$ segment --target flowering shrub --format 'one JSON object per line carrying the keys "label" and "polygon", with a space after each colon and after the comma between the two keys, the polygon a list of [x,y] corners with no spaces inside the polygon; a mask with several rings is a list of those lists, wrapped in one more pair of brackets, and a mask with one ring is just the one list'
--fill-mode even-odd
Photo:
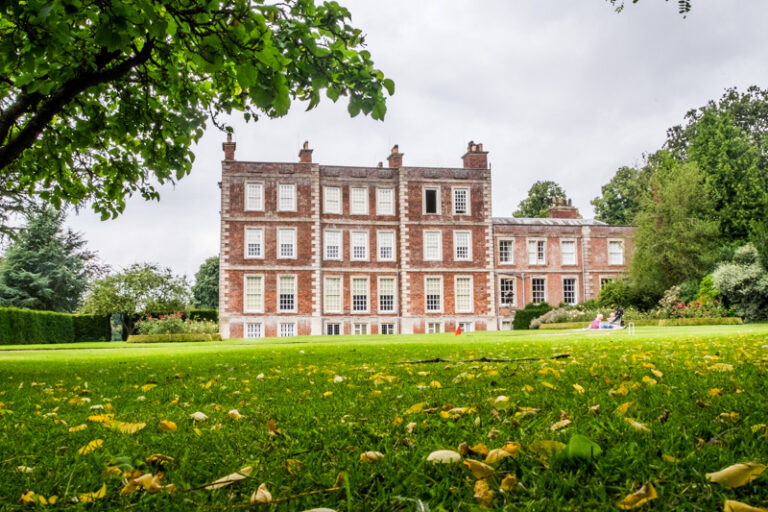
{"label": "flowering shrub", "polygon": [[735,316],[733,309],[725,307],[715,298],[712,303],[706,304],[699,301],[689,303],[681,302],[674,305],[668,318],[722,318]]}
{"label": "flowering shrub", "polygon": [[156,317],[149,315],[145,319],[137,321],[137,332],[142,335],[165,334],[213,334],[218,333],[218,323],[206,320],[183,320],[183,313],[175,312],[167,315],[160,315]]}

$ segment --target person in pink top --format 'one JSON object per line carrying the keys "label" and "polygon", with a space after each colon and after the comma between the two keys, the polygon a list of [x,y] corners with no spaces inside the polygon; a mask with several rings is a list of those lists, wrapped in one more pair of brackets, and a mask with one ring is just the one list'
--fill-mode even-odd
{"label": "person in pink top", "polygon": [[600,329],[603,316],[602,314],[598,314],[594,320],[590,323],[589,329]]}

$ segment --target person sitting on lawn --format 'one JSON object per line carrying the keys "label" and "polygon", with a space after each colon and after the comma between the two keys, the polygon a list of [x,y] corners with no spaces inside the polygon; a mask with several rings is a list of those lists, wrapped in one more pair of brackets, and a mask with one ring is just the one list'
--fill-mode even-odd
{"label": "person sitting on lawn", "polygon": [[594,320],[590,323],[589,329],[600,329],[603,317],[603,315],[598,313]]}
{"label": "person sitting on lawn", "polygon": [[623,319],[623,315],[624,311],[622,307],[618,307],[616,311],[612,316],[612,320],[608,319],[610,320],[608,321],[614,325],[622,327],[624,326]]}

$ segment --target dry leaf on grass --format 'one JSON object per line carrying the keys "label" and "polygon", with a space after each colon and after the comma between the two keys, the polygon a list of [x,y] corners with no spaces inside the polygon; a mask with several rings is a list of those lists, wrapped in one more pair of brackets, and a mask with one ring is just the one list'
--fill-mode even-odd
{"label": "dry leaf on grass", "polygon": [[741,502],[730,500],[726,500],[724,506],[724,512],[768,512],[768,508],[755,507]]}
{"label": "dry leaf on grass", "polygon": [[474,495],[475,499],[481,503],[482,507],[486,508],[490,507],[494,494],[487,483],[483,480],[479,480],[475,482],[474,491]]}
{"label": "dry leaf on grass", "polygon": [[644,424],[635,420],[634,418],[625,418],[625,421],[631,425],[637,431],[646,433],[650,432],[650,429]]}
{"label": "dry leaf on grass", "polygon": [[566,445],[562,442],[547,440],[540,441],[533,441],[526,449],[536,456],[541,459],[546,460],[566,449]]}
{"label": "dry leaf on grass", "polygon": [[645,504],[651,500],[656,499],[658,496],[651,482],[647,482],[637,491],[627,496],[620,502],[616,505],[623,510],[627,510],[639,507]]}
{"label": "dry leaf on grass", "polygon": [[106,495],[106,484],[103,484],[100,489],[94,492],[89,493],[85,493],[78,496],[78,500],[83,503],[92,502],[98,499],[104,498]]}
{"label": "dry leaf on grass", "polygon": [[190,414],[190,418],[195,421],[204,421],[208,419],[208,416],[202,412],[198,411],[197,412]]}
{"label": "dry leaf on grass", "polygon": [[273,436],[278,436],[282,435],[282,433],[280,429],[276,428],[274,421],[272,419],[268,419],[270,420],[267,420],[267,425],[269,434]]}
{"label": "dry leaf on grass", "polygon": [[711,473],[707,473],[706,476],[712,483],[719,483],[729,488],[736,488],[747,484],[754,480],[765,471],[766,466],[762,464],[749,462],[732,465],[717,472]]}
{"label": "dry leaf on grass", "polygon": [[516,486],[517,482],[517,478],[516,474],[508,473],[503,479],[500,485],[500,488],[505,491],[510,491]]}
{"label": "dry leaf on grass", "polygon": [[460,462],[462,460],[462,456],[458,453],[452,450],[437,450],[429,454],[426,460],[435,464],[441,463],[448,464]]}
{"label": "dry leaf on grass", "polygon": [[103,439],[97,439],[91,441],[86,445],[78,449],[77,453],[81,455],[87,454],[92,452],[99,448],[103,445]]}
{"label": "dry leaf on grass", "polygon": [[494,449],[489,452],[488,453],[485,458],[485,462],[488,464],[493,464],[507,457],[514,456],[502,448],[503,449]]}
{"label": "dry leaf on grass", "polygon": [[242,416],[237,409],[233,409],[229,411],[228,410],[227,416],[231,419],[238,420],[242,418]]}
{"label": "dry leaf on grass", "polygon": [[157,453],[158,454],[153,454],[145,458],[145,462],[148,464],[162,465],[161,466],[174,461],[174,458],[172,457]]}
{"label": "dry leaf on grass", "polygon": [[380,452],[376,451],[368,451],[360,454],[360,460],[368,463],[372,463],[384,458],[384,454]]}
{"label": "dry leaf on grass", "polygon": [[264,503],[264,504],[272,502],[272,497],[271,493],[267,489],[265,483],[261,483],[256,491],[254,491],[250,498],[250,504]]}
{"label": "dry leaf on grass", "polygon": [[492,475],[495,471],[493,467],[487,464],[471,459],[467,459],[463,461],[463,465],[477,478],[482,479],[486,478]]}
{"label": "dry leaf on grass", "polygon": [[175,432],[177,429],[177,425],[172,421],[167,420],[163,420],[158,423],[158,427],[162,430],[166,432]]}
{"label": "dry leaf on grass", "polygon": [[[153,494],[159,492],[164,489],[164,486],[160,483],[163,476],[163,474],[159,473],[155,475],[148,473],[129,480],[120,493],[121,496],[128,495],[138,490],[142,490],[150,494]],[[166,486],[165,488],[171,487],[170,486]]]}
{"label": "dry leaf on grass", "polygon": [[144,423],[131,423],[114,420],[109,422],[104,422],[104,426],[123,433],[128,434],[133,434],[143,429],[147,425]]}
{"label": "dry leaf on grass", "polygon": [[566,419],[557,422],[550,426],[550,430],[553,431],[559,430],[569,426],[572,423],[571,420]]}
{"label": "dry leaf on grass", "polygon": [[205,486],[205,489],[210,490],[218,489],[224,487],[228,486],[236,482],[241,481],[248,477],[252,472],[252,466],[248,466],[241,469],[237,472],[230,474],[217,480],[210,484]]}

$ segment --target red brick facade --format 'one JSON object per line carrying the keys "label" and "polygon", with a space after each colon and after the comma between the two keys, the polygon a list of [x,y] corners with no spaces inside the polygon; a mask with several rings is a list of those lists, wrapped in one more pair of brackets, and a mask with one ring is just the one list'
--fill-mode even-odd
{"label": "red brick facade", "polygon": [[388,158],[389,168],[321,166],[312,162],[312,151],[305,142],[297,163],[242,162],[234,160],[235,144],[229,140],[223,146],[221,225],[220,329],[224,338],[326,334],[417,333],[454,330],[459,322],[468,330],[510,329],[515,310],[534,300],[577,302],[597,296],[602,280],[615,278],[624,271],[631,249],[632,228],[609,226],[597,221],[578,219],[568,201],[553,205],[550,219],[491,218],[491,176],[482,144],[470,143],[461,168],[403,167],[403,156],[396,145]]}

